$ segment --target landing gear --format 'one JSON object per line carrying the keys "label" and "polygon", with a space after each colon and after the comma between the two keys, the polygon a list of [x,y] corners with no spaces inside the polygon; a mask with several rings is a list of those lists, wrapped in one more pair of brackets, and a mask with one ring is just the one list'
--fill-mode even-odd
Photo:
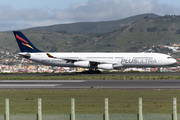
{"label": "landing gear", "polygon": [[161,73],[161,68],[158,67],[157,73]]}
{"label": "landing gear", "polygon": [[97,64],[91,64],[88,71],[84,71],[81,73],[90,74],[98,74],[102,72],[97,69]]}
{"label": "landing gear", "polygon": [[95,74],[93,73],[98,74],[102,72],[98,70],[97,70],[93,70],[92,69],[91,74]]}
{"label": "landing gear", "polygon": [[98,70],[90,70],[88,71],[84,71],[81,73],[90,74],[98,74],[102,72]]}

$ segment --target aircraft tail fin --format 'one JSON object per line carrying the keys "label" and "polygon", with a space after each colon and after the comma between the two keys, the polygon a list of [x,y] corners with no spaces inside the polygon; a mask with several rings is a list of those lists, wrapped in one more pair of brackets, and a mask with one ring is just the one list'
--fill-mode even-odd
{"label": "aircraft tail fin", "polygon": [[34,46],[26,37],[22,32],[18,31],[13,31],[15,37],[21,52],[32,52],[30,53],[34,52],[32,53],[37,52],[43,52],[41,51]]}

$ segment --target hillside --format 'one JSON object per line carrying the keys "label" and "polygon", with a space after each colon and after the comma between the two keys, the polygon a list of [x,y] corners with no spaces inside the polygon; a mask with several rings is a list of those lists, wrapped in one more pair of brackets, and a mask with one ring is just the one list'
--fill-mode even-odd
{"label": "hillside", "polygon": [[[70,52],[96,52],[100,51],[101,52],[115,52],[130,51],[137,52],[137,51],[141,52],[146,50],[149,48],[155,49],[156,52],[162,52],[167,53],[172,51],[166,50],[162,50],[153,46],[162,45],[173,43],[180,44],[180,16],[163,16],[165,17],[151,18],[145,17],[145,18],[137,21],[130,25],[121,27],[121,28],[112,32],[104,33],[83,33],[79,34],[71,33],[66,33],[47,31],[28,31],[26,30],[22,32],[34,43],[36,47],[43,51],[56,51],[65,52],[63,51]],[[0,33],[0,49],[6,49],[11,52],[16,53],[19,49],[12,33],[8,32],[9,33]]]}
{"label": "hillside", "polygon": [[154,14],[141,14],[143,15],[138,15],[134,16],[119,20],[114,21],[110,21],[92,22],[83,22],[68,24],[64,24],[54,25],[50,26],[38,27],[27,29],[25,30],[32,31],[46,31],[57,32],[74,33],[104,33],[111,32],[120,28],[123,26],[129,25],[137,21],[146,17],[152,18],[156,18],[159,17],[158,15]]}
{"label": "hillside", "polygon": [[131,25],[130,25],[125,29],[122,31],[116,31],[111,33],[105,37],[103,38],[102,42],[100,42],[97,44],[95,45],[99,46],[96,48],[103,48],[102,45],[105,47],[106,45],[106,50],[109,48],[111,48],[111,50],[118,51],[143,51],[143,48],[148,47],[152,48],[152,46],[163,45],[172,43],[180,44],[180,16],[163,16],[165,17],[161,17],[153,19],[148,19],[150,18],[140,20]]}

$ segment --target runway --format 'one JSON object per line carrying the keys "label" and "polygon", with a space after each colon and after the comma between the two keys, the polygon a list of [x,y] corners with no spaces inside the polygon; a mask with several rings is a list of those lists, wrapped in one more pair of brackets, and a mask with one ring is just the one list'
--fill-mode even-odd
{"label": "runway", "polygon": [[121,75],[119,76],[126,75],[180,75],[180,72],[164,72],[160,73],[154,72],[116,72],[112,73],[114,72],[110,73],[112,72],[105,73],[95,74],[87,74],[79,72],[80,73],[12,73],[0,74],[0,76],[85,76],[94,75],[92,76],[101,75],[118,75],[116,76]]}
{"label": "runway", "polygon": [[95,89],[93,88],[98,89],[180,89],[180,80],[0,80],[0,89]]}

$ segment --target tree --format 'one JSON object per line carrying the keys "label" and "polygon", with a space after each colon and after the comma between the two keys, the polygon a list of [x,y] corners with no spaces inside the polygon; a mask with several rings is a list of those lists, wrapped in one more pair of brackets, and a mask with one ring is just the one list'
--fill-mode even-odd
{"label": "tree", "polygon": [[149,19],[149,17],[147,16],[145,16],[144,19]]}
{"label": "tree", "polygon": [[133,32],[134,28],[132,27],[128,30],[131,32]]}
{"label": "tree", "polygon": [[57,47],[53,45],[51,48],[50,52],[57,52],[58,50],[58,48]]}
{"label": "tree", "polygon": [[158,30],[156,27],[151,27],[153,28],[149,27],[147,29],[148,32],[154,32]]}
{"label": "tree", "polygon": [[176,34],[180,34],[180,29],[178,30],[177,30],[175,34],[178,35]]}

